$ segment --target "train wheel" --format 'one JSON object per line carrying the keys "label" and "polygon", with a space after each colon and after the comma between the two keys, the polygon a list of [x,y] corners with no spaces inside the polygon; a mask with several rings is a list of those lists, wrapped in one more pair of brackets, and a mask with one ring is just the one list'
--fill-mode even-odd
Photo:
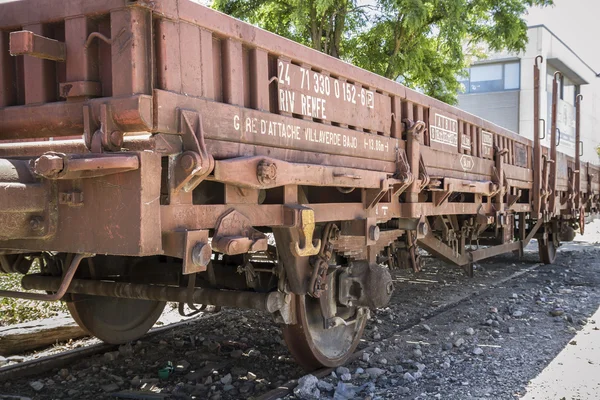
{"label": "train wheel", "polygon": [[343,319],[344,323],[338,324],[334,327],[325,329],[323,325],[323,314],[319,299],[304,295],[294,295],[297,324],[286,325],[283,330],[283,335],[290,352],[299,364],[309,371],[323,367],[332,367],[344,364],[352,354],[360,341],[368,316],[366,309],[354,307],[340,307],[336,316],[336,320]]}
{"label": "train wheel", "polygon": [[553,264],[555,260],[556,256],[557,247],[556,242],[557,242],[556,233],[548,233],[547,240],[538,239],[538,246],[540,258],[540,261],[545,264]]}
{"label": "train wheel", "polygon": [[72,295],[72,300],[66,304],[72,316],[80,327],[92,335],[108,343],[115,344],[120,344],[135,340],[144,335],[154,324],[160,316],[167,302],[157,301],[141,300],[84,295]]}
{"label": "train wheel", "polygon": [[[119,298],[78,294],[71,294],[67,306],[73,319],[77,322],[79,326],[90,334],[108,343],[115,344],[120,344],[135,340],[144,335],[157,321],[165,307],[166,302],[160,301]],[[100,255],[86,259],[85,264],[81,265],[78,272],[78,278],[85,279],[101,280],[105,279],[112,280],[117,275],[121,281],[129,281],[137,283],[153,283],[152,279],[160,270],[161,266],[156,258],[141,258]],[[162,266],[162,272],[166,269]]]}

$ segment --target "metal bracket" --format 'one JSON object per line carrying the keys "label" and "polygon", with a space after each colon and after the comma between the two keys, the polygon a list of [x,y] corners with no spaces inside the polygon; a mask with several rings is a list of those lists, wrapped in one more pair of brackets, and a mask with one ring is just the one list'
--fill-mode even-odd
{"label": "metal bracket", "polygon": [[419,180],[421,181],[420,190],[421,191],[429,184],[430,180],[429,174],[427,172],[425,164],[422,155],[420,156],[419,167]]}
{"label": "metal bracket", "polygon": [[184,236],[184,247],[183,268],[182,273],[185,275],[206,271],[208,264],[211,260],[212,250],[208,240],[208,230],[186,230]]}
{"label": "metal bracket", "polygon": [[178,156],[173,166],[173,192],[177,193],[181,190],[189,192],[198,186],[214,168],[214,158],[208,154],[205,142],[201,116],[197,112],[186,110],[179,110],[180,114],[180,121],[179,132],[181,136],[184,152]]}
{"label": "metal bracket", "polygon": [[380,181],[380,188],[376,189],[365,189],[365,209],[370,210],[377,205],[391,189],[392,196],[398,196],[408,188],[414,179],[409,171],[408,175],[400,179],[390,178],[385,178]]}
{"label": "metal bracket", "polygon": [[230,255],[242,254],[251,251],[266,251],[268,247],[268,241],[266,235],[252,227],[250,220],[242,214],[232,208],[220,217],[217,224],[212,242],[212,246],[215,251],[225,254]]}
{"label": "metal bracket", "polygon": [[514,195],[510,194],[508,196],[508,205],[507,203],[508,208],[510,208],[519,200],[522,195],[522,192],[519,188],[518,192],[519,193]]}
{"label": "metal bracket", "polygon": [[433,201],[435,207],[438,207],[444,203],[449,197],[453,192],[451,191],[434,191],[433,193],[432,191]]}
{"label": "metal bracket", "polygon": [[567,197],[561,200],[561,206],[568,202],[569,204],[568,208],[571,212],[574,216],[576,208],[575,199],[578,194],[575,187],[577,178],[579,180],[579,170],[575,170],[568,166],[568,193]]}
{"label": "metal bracket", "polygon": [[415,178],[413,174],[411,173],[405,150],[397,147],[396,172],[394,178],[400,182],[396,183],[392,183],[392,196],[398,196],[403,192],[413,183]]}
{"label": "metal bracket", "polygon": [[123,133],[116,125],[112,117],[108,104],[100,104],[100,127],[98,128],[93,118],[91,106],[87,105],[83,105],[84,135],[84,140],[87,148],[93,153],[101,153],[105,151],[120,151],[123,144]]}
{"label": "metal bracket", "polygon": [[35,34],[30,31],[17,31],[10,33],[10,38],[9,51],[12,56],[26,55],[41,59],[62,62],[66,62],[66,47],[65,43],[43,36]]}
{"label": "metal bracket", "polygon": [[369,210],[376,206],[383,197],[390,189],[389,180],[387,179],[382,179],[380,182],[380,189],[366,189],[365,194],[365,205],[367,210]]}
{"label": "metal bracket", "polygon": [[46,152],[32,162],[34,172],[40,176],[50,180],[64,180],[90,178],[126,172],[139,169],[140,163],[138,156],[134,154],[106,154],[68,155],[63,153],[53,152]]}

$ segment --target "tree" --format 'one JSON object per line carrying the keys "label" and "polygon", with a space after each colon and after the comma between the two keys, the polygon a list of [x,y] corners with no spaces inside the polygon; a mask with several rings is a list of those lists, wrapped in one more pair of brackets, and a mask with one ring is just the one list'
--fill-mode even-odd
{"label": "tree", "polygon": [[257,25],[262,28],[301,43],[340,59],[343,39],[343,35],[352,32],[358,32],[358,23],[363,21],[362,7],[356,6],[356,0],[214,0],[213,7],[225,13]]}
{"label": "tree", "polygon": [[528,6],[545,6],[553,4],[553,0],[373,0],[368,3],[355,0],[215,0],[213,7],[228,14],[257,25],[263,28],[359,66],[422,91],[427,94],[452,104],[456,102],[456,96],[461,87],[457,78],[483,47],[491,51],[506,50],[516,52],[524,49],[527,42],[527,27],[523,17]]}

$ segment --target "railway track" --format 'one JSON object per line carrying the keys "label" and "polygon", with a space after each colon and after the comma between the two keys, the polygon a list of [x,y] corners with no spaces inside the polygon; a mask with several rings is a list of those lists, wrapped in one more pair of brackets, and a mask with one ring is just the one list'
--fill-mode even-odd
{"label": "railway track", "polygon": [[[6,382],[17,379],[42,374],[49,371],[67,366],[81,359],[108,352],[117,350],[119,345],[105,343],[101,342],[87,346],[53,354],[0,368],[0,382]],[[154,328],[149,331],[145,337],[147,338],[194,323],[194,318]],[[214,314],[206,314],[202,317],[207,318],[214,316]]]}
{"label": "railway track", "polygon": [[[22,378],[45,374],[51,371],[66,367],[80,360],[97,355],[117,350],[119,346],[101,343],[24,362],[0,369],[0,382],[14,381]],[[543,264],[535,264],[492,282],[484,282],[486,287],[479,289],[470,289],[461,296],[441,304],[434,309],[424,314],[413,316],[398,327],[394,334],[406,331],[422,323],[427,320],[454,309],[467,301],[483,294],[509,281],[514,280],[533,271]],[[291,393],[297,384],[297,379],[293,379],[273,389],[256,397],[261,400],[267,400],[281,398]],[[196,318],[185,321],[153,329],[143,340],[181,328],[198,321]],[[360,349],[352,354],[348,363],[360,358],[364,352],[372,352],[374,348],[381,343],[377,342]],[[323,368],[311,373],[318,378],[323,378],[330,374],[335,368]],[[210,318],[217,316],[219,314],[209,314],[203,318]]]}
{"label": "railway track", "polygon": [[[492,283],[484,289],[469,292],[468,294],[449,303],[441,305],[435,310],[422,316],[413,318],[409,321],[404,322],[394,335],[404,332],[430,319],[455,308],[467,301],[483,294],[507,282],[523,276],[533,271],[542,265],[538,263],[531,266]],[[261,395],[257,397],[257,400],[274,400],[282,398],[291,393],[298,383],[298,378],[288,381],[283,385]],[[366,352],[372,352],[380,343],[374,343],[353,353],[347,362],[350,363],[358,359]],[[331,374],[337,368],[323,368],[312,372],[314,376],[320,379]],[[383,341],[391,339],[391,336],[382,340]]]}

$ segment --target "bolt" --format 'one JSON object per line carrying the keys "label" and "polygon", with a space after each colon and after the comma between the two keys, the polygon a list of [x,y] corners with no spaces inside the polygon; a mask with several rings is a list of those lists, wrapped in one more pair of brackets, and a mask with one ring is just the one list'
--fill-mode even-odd
{"label": "bolt", "polygon": [[41,217],[37,216],[36,217],[32,217],[29,222],[31,230],[38,231],[44,228],[43,220]]}
{"label": "bolt", "polygon": [[123,133],[119,131],[116,130],[110,133],[110,142],[112,146],[116,147],[121,148],[123,143]]}
{"label": "bolt", "polygon": [[206,267],[211,260],[212,250],[210,244],[201,243],[197,243],[192,250],[191,258],[193,263],[197,266]]}
{"label": "bolt", "polygon": [[277,168],[275,164],[266,160],[261,160],[257,167],[257,177],[258,181],[262,184],[269,184],[273,182],[276,178],[277,174]]}
{"label": "bolt", "polygon": [[377,241],[379,239],[380,235],[380,230],[378,226],[376,225],[374,225],[370,227],[369,232],[369,239],[373,241]]}
{"label": "bolt", "polygon": [[45,154],[36,159],[34,164],[35,172],[42,176],[53,176],[61,172],[64,167],[64,163],[63,158],[57,155],[51,154]]}
{"label": "bolt", "polygon": [[191,170],[195,167],[196,163],[194,157],[190,154],[185,154],[185,153],[181,156],[180,160],[180,164],[182,168],[186,171],[190,171]]}
{"label": "bolt", "polygon": [[417,236],[420,238],[425,237],[428,233],[428,227],[426,223],[419,223],[417,226]]}

